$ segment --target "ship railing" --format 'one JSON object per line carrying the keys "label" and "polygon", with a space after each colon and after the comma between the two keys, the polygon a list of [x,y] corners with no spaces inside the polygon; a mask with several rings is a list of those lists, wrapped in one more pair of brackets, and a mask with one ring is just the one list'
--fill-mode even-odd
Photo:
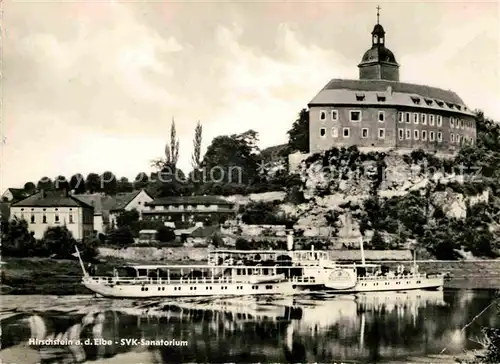
{"label": "ship railing", "polygon": [[[209,277],[179,278],[171,278],[167,277],[161,278],[135,277],[127,278],[129,277],[88,277],[88,279],[97,284],[108,284],[117,285],[126,284],[141,285],[149,284],[153,285],[176,284],[213,284],[250,283],[255,284],[255,278],[260,276],[237,277],[227,276],[221,277]],[[269,276],[261,276],[264,278],[269,278]]]}
{"label": "ship railing", "polygon": [[[433,276],[423,273],[417,273],[419,274],[399,275],[387,275],[365,276],[358,276],[358,279],[363,280],[374,280],[372,281],[381,280],[394,280],[409,279],[413,279],[418,278],[423,279],[428,278],[432,278]],[[438,278],[439,275],[434,276]]]}

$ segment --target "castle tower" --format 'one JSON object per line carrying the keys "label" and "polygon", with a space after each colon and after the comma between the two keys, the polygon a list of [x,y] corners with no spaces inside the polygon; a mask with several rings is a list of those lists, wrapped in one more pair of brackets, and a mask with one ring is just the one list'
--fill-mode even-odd
{"label": "castle tower", "polygon": [[380,7],[377,7],[377,22],[372,32],[372,47],[363,55],[361,63],[358,65],[359,71],[359,76],[360,80],[380,80],[399,81],[399,65],[396,61],[394,54],[389,49],[385,47],[385,30],[380,23],[379,25]]}

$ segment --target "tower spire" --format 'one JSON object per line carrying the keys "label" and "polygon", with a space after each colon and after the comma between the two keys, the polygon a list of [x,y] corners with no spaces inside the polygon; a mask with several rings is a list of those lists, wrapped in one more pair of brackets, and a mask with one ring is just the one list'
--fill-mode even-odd
{"label": "tower spire", "polygon": [[379,12],[381,9],[382,8],[378,5],[376,9],[377,9],[377,24],[379,24],[379,22],[380,12]]}

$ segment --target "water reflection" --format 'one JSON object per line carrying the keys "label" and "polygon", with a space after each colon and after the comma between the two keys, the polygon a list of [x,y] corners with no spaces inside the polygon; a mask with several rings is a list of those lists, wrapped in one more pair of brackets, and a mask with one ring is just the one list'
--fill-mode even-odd
{"label": "water reflection", "polygon": [[[92,299],[91,304],[67,304],[51,310],[28,310],[24,312],[3,312],[2,327],[2,349],[0,357],[5,363],[4,353],[23,355],[30,351],[38,356],[34,362],[49,363],[79,363],[107,358],[111,362],[140,361],[144,363],[191,362],[330,362],[352,360],[367,362],[379,362],[391,359],[436,354],[446,347],[448,353],[458,353],[474,344],[468,339],[480,334],[481,325],[500,326],[500,321],[494,309],[488,311],[462,333],[460,329],[493,300],[493,292],[425,291],[414,291],[405,293],[374,293],[338,296],[322,294],[280,299],[266,297],[166,300],[145,302],[97,300]],[[123,338],[131,339],[187,341],[187,346],[143,346],[121,342]],[[81,341],[82,345],[57,345],[47,346],[27,345],[29,339]],[[95,339],[102,340],[96,346]]]}

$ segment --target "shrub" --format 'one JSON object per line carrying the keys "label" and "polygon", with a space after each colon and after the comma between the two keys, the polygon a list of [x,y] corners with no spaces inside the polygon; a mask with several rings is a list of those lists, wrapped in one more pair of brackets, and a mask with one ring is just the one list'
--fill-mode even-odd
{"label": "shrub", "polygon": [[160,242],[171,242],[175,240],[176,236],[174,230],[170,228],[163,225],[159,225],[157,229],[156,234],[156,239]]}

